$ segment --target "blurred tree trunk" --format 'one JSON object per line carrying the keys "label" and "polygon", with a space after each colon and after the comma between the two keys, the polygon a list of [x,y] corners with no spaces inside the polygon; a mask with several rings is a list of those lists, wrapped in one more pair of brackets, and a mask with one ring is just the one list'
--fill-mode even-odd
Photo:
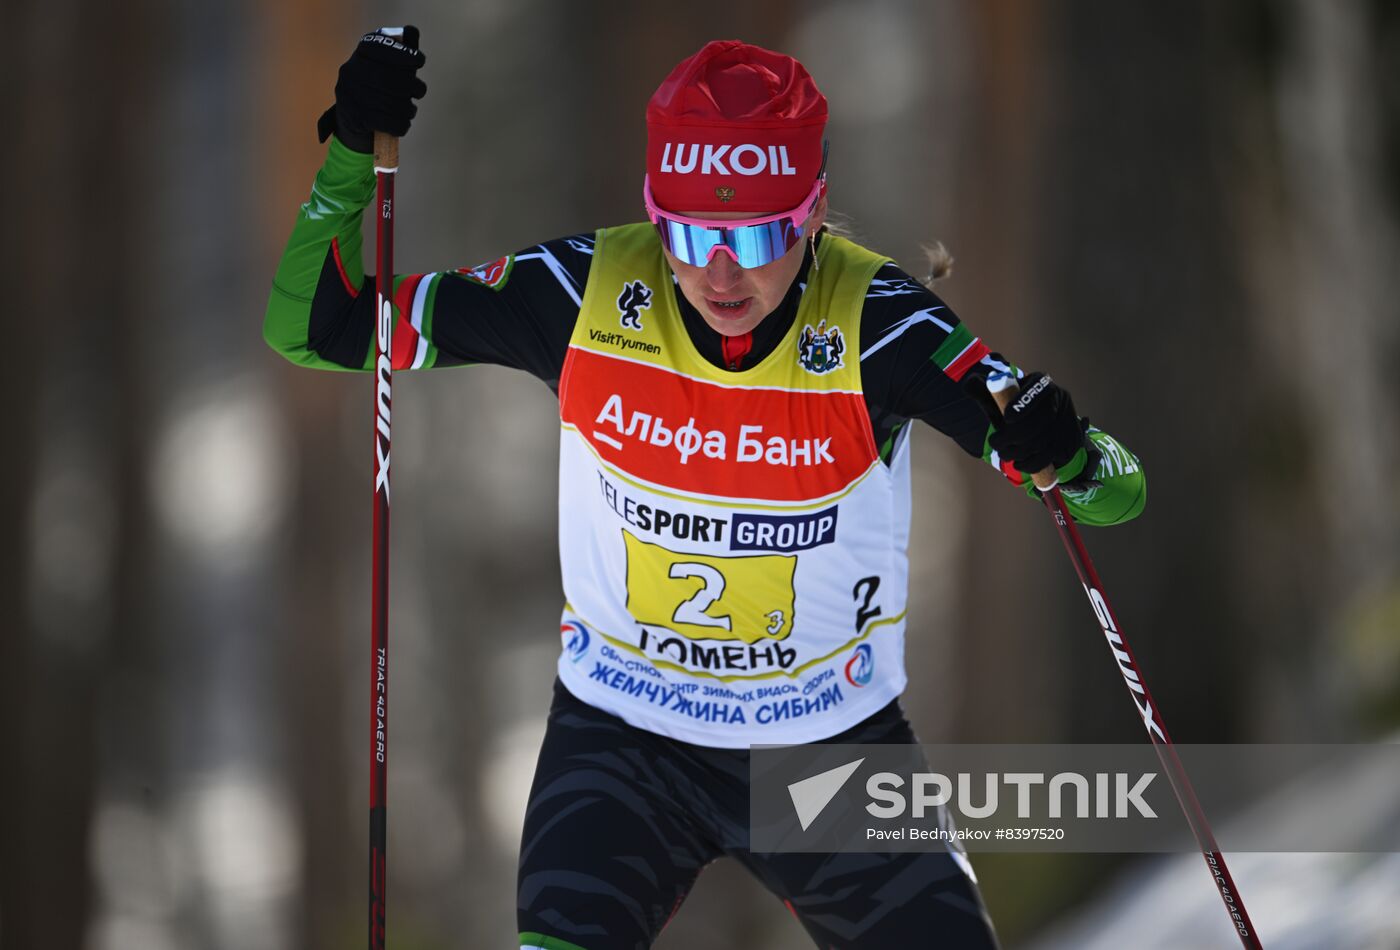
{"label": "blurred tree trunk", "polygon": [[[1221,405],[1222,390],[1250,363],[1245,298],[1228,207],[1240,171],[1233,163],[1232,100],[1221,82],[1232,58],[1229,14],[1204,3],[1177,4],[1169,17],[1142,6],[1061,4],[1034,7],[1001,2],[976,5],[979,124],[970,153],[997,161],[966,168],[957,287],[971,284],[980,308],[965,315],[974,328],[1026,369],[1046,369],[1074,394],[1077,408],[1140,455],[1147,473],[1149,503],[1143,516],[1129,525],[1083,532],[1143,670],[1177,741],[1230,741],[1247,724],[1251,687],[1238,676],[1246,647],[1236,633],[1250,621],[1234,570],[1241,483],[1225,473],[1245,463],[1228,448],[1239,440],[1237,405]],[[1046,513],[982,479],[976,486],[967,628],[963,741],[1142,742],[1142,728]],[[986,856],[980,861],[989,902],[1006,938],[1015,940],[1109,869],[1111,861],[1049,855],[1032,861]],[[1183,377],[1200,385],[1164,385]]]}
{"label": "blurred tree trunk", "polygon": [[[990,161],[958,170],[955,212],[957,275],[949,286],[957,301],[968,301],[963,317],[978,335],[1023,367],[1059,370],[1049,350],[1036,268],[1041,250],[1033,244],[1037,217],[1044,212],[1037,189],[1037,170],[1045,152],[1046,13],[1040,6],[1000,1],[976,5],[969,15],[973,73],[969,95],[979,106],[967,121],[968,153]],[[1059,708],[1058,653],[1053,631],[1030,619],[1047,615],[1024,607],[1052,599],[1058,565],[1047,560],[1057,555],[1042,512],[1016,498],[994,474],[978,471],[970,484],[972,521],[968,543],[968,584],[960,607],[965,613],[954,655],[962,685],[953,735],[962,742],[1050,739],[1058,729],[1052,710]]]}
{"label": "blurred tree trunk", "polygon": [[[342,422],[346,400],[365,394],[365,449],[369,447],[369,391],[359,379],[292,368],[263,347],[259,360],[288,426],[297,461],[289,528],[271,553],[281,565],[274,611],[287,674],[283,679],[287,732],[286,770],[294,792],[303,851],[297,947],[326,950],[362,941],[368,910],[367,731],[369,709],[349,701],[369,689],[368,566],[363,575],[364,604],[343,597],[347,552],[356,566],[369,548],[370,501],[360,468],[345,465]],[[289,4],[264,0],[258,8],[263,54],[254,109],[262,119],[254,127],[263,131],[249,151],[264,174],[257,175],[257,244],[262,284],[270,288],[274,267],[327,148],[316,140],[316,119],[333,100],[337,69],[367,25],[358,7],[317,0]],[[346,755],[346,734],[362,737],[353,759]],[[259,333],[259,314],[247,314],[245,334]],[[346,644],[363,644],[364,649],[347,656]],[[374,254],[372,233],[365,242],[366,254]],[[346,720],[349,709],[364,712]]]}
{"label": "blurred tree trunk", "polygon": [[[1048,314],[1059,332],[1053,342],[1057,362],[1080,396],[1080,407],[1140,454],[1148,475],[1149,504],[1143,519],[1129,527],[1095,534],[1091,540],[1140,662],[1178,741],[1229,741],[1239,735],[1252,697],[1237,675],[1246,647],[1233,633],[1248,624],[1232,564],[1231,538],[1245,485],[1221,475],[1241,434],[1229,385],[1252,352],[1229,197],[1239,184],[1227,73],[1232,55],[1229,12],[1209,3],[1186,3],[1164,18],[1157,11],[1125,5],[1093,10],[1072,4],[1051,20],[1056,92],[1051,146],[1038,186],[1049,199],[1037,231],[1041,268],[1038,278]],[[1112,723],[1119,738],[1136,740],[1139,730],[1108,657],[1095,654],[1090,665],[1066,671],[1082,700],[1075,707],[1078,736]],[[1159,388],[1156,381],[1179,378],[1183,363],[1201,384]],[[1061,602],[1082,596],[1067,580]],[[1095,639],[1087,617],[1080,640]]]}
{"label": "blurred tree trunk", "polygon": [[[0,389],[8,412],[6,463],[0,467],[0,520],[10,541],[0,552],[0,595],[8,606],[0,643],[0,662],[9,673],[9,686],[0,691],[0,721],[9,724],[9,765],[0,784],[0,813],[15,818],[31,814],[39,784],[35,760],[42,752],[40,687],[43,646],[37,639],[29,592],[37,580],[32,562],[35,474],[41,431],[37,394],[43,361],[41,322],[32,316],[42,312],[61,263],[43,254],[56,227],[45,215],[48,205],[42,187],[17,188],[10,201],[20,226],[4,228],[4,254],[26,278],[11,285],[5,328],[13,355],[0,379]],[[16,949],[34,944],[43,932],[35,903],[38,881],[31,863],[45,847],[36,825],[28,822],[11,827],[0,863],[0,947]],[[43,113],[47,104],[37,97],[22,96],[12,129],[14,153],[20,156],[41,154],[50,126]],[[15,56],[5,58],[5,86],[15,88],[42,65],[43,56],[36,44],[23,44]],[[19,13],[19,35],[35,35],[38,17],[32,5]],[[79,908],[86,904],[86,894],[73,895]],[[82,932],[71,932],[69,944],[75,944]],[[45,177],[30,167],[31,180]],[[77,825],[80,836],[86,815]]]}
{"label": "blurred tree trunk", "polygon": [[[1395,678],[1400,672],[1400,653],[1394,646],[1395,605],[1400,602],[1400,504],[1396,504],[1395,473],[1400,466],[1400,393],[1393,370],[1400,346],[1396,301],[1400,296],[1397,149],[1400,100],[1396,96],[1395,38],[1400,29],[1393,5],[1359,2],[1321,4],[1286,0],[1270,5],[1273,99],[1259,102],[1277,116],[1277,164],[1257,180],[1241,204],[1254,228],[1251,245],[1259,248],[1254,273],[1260,336],[1273,345],[1280,389],[1293,412],[1287,441],[1261,442],[1261,457],[1273,463],[1268,484],[1309,500],[1285,521],[1299,524],[1290,542],[1267,545],[1265,564],[1279,568],[1268,578],[1252,563],[1259,588],[1293,587],[1308,612],[1281,619],[1282,640],[1272,624],[1256,630],[1254,644],[1269,662],[1259,720],[1276,729],[1327,740],[1354,733],[1354,717],[1377,707],[1394,709]],[[1252,537],[1280,540],[1278,506],[1257,505],[1251,512]],[[1366,640],[1365,623],[1388,610],[1378,642]],[[1267,213],[1269,185],[1289,216],[1282,222]],[[1278,407],[1259,399],[1254,416],[1265,425]],[[1260,596],[1262,610],[1276,613],[1279,604]]]}
{"label": "blurred tree trunk", "polygon": [[[1140,523],[1092,537],[1114,598],[1146,607],[1124,618],[1139,658],[1178,741],[1232,741],[1263,727],[1301,739],[1329,734],[1339,721],[1347,688],[1326,682],[1335,669],[1336,635],[1350,610],[1394,576],[1398,517],[1388,476],[1395,462],[1396,399],[1384,378],[1397,347],[1394,320],[1396,234],[1385,187],[1377,89],[1384,88],[1367,39],[1373,12],[1363,4],[1257,3],[1240,6],[1185,4],[1168,18],[1132,5],[1090,10],[1073,4],[1049,20],[1055,59],[1050,141],[1037,190],[1049,198],[1037,232],[1041,289],[1058,335],[1053,348],[1085,411],[1142,453],[1152,501]],[[1114,721],[1133,734],[1133,718],[1121,716],[1112,667],[1093,657],[1096,666],[1063,668],[1082,699],[1074,705],[1076,735]],[[1155,384],[1176,378],[1170,392]]]}
{"label": "blurred tree trunk", "polygon": [[20,225],[7,230],[7,256],[15,265],[8,310],[12,358],[5,376],[11,411],[2,496],[12,540],[0,576],[11,617],[2,636],[7,686],[0,694],[0,714],[12,739],[0,791],[0,809],[9,819],[0,869],[0,943],[6,948],[83,946],[95,901],[90,842],[100,745],[117,738],[128,764],[157,754],[134,734],[111,736],[116,724],[98,715],[112,696],[110,676],[142,651],[136,577],[142,571],[145,431],[138,354],[144,330],[141,259],[151,220],[148,170],[150,65],[159,42],[155,4],[139,3],[99,8],[62,1],[20,8],[11,88],[44,90],[18,99],[11,197]]}
{"label": "blurred tree trunk", "polygon": [[[1156,688],[1178,737],[1227,741],[1240,727],[1251,695],[1236,675],[1243,648],[1229,633],[1248,622],[1232,571],[1229,533],[1241,501],[1234,480],[1221,476],[1222,449],[1238,439],[1236,406],[1221,405],[1221,388],[1251,352],[1232,224],[1226,212],[1239,170],[1228,162],[1233,141],[1223,77],[1231,56],[1228,15],[1208,5],[1187,4],[1166,19],[1148,8],[1063,6],[1035,25],[1017,4],[982,6],[986,153],[1008,157],[1006,168],[972,170],[981,189],[966,210],[979,230],[966,255],[980,298],[993,300],[994,321],[975,314],[980,330],[1025,366],[1050,369],[1075,393],[1077,407],[1141,454],[1148,474],[1150,505],[1141,521],[1107,531],[1089,531],[1088,541],[1150,681]],[[1016,735],[1136,740],[1139,728],[1043,511],[1015,510],[1003,525],[1003,500],[978,505],[989,520],[974,533],[974,549],[1025,550],[1030,556],[999,575],[976,578],[971,599],[986,644],[971,681],[998,683],[968,705],[969,724],[989,738],[1009,714],[1021,718]],[[1021,603],[1052,604],[1066,628],[1029,623]],[[1203,385],[1164,390],[1153,383],[1175,377],[1184,361]],[[1056,724],[1043,716],[1051,708],[1067,709],[1070,720]],[[993,563],[996,550],[975,561]],[[1009,588],[1024,596],[998,597]]]}

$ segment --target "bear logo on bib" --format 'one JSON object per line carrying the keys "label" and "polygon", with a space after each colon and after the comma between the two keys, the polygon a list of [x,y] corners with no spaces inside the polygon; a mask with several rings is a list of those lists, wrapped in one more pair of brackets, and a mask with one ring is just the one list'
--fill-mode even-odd
{"label": "bear logo on bib", "polygon": [[643,330],[640,311],[651,307],[653,291],[640,280],[633,280],[625,284],[617,300],[617,305],[620,315],[620,323],[623,328],[639,331]]}

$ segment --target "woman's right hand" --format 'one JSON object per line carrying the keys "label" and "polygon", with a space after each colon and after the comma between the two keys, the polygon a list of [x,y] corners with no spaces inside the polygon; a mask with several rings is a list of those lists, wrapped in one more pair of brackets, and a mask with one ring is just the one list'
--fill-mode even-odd
{"label": "woman's right hand", "polygon": [[369,153],[373,151],[373,136],[376,131],[400,137],[406,134],[418,108],[413,101],[426,95],[426,84],[416,76],[426,59],[419,48],[419,30],[413,26],[404,26],[401,31],[386,32],[387,28],[364,34],[352,55],[341,67],[335,90],[335,104],[322,115],[318,123],[319,138],[324,143],[333,131],[343,144],[355,151]]}

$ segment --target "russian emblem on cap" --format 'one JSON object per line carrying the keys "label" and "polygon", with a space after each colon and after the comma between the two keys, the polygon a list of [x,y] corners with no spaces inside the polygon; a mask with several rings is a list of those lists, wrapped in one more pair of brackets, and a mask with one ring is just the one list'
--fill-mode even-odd
{"label": "russian emblem on cap", "polygon": [[726,203],[733,199],[735,192],[734,188],[725,186],[715,187],[715,195],[721,202]]}

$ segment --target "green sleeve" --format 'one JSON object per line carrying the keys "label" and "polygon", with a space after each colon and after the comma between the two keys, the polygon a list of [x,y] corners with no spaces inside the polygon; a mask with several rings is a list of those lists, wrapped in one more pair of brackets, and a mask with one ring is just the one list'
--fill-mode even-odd
{"label": "green sleeve", "polygon": [[[1077,523],[1098,526],[1118,524],[1135,518],[1144,509],[1146,498],[1145,474],[1138,458],[1110,434],[1091,426],[1087,432],[1102,455],[1093,478],[1102,484],[1083,491],[1062,490],[1062,496],[1071,515]],[[1040,493],[1028,478],[1025,488],[1028,495],[1039,500]]]}
{"label": "green sleeve", "polygon": [[[375,181],[372,155],[354,152],[333,137],[325,160],[314,181],[310,199],[300,207],[295,224],[276,271],[264,321],[263,334],[270,347],[297,365],[342,371],[350,368],[324,359],[308,346],[308,331],[313,295],[333,241],[337,246],[342,268],[349,286],[358,289],[363,281],[361,212],[374,199]],[[369,369],[375,353],[371,346],[363,369]]]}

